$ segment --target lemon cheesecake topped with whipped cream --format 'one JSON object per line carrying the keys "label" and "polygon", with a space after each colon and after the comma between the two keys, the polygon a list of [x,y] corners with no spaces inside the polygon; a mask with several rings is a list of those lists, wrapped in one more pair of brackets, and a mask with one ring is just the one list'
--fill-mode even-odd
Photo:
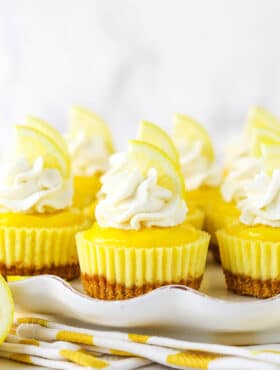
{"label": "lemon cheesecake topped with whipped cream", "polygon": [[51,126],[42,120],[28,116],[25,123],[15,127],[16,139],[15,149],[12,155],[1,163],[0,196],[0,273],[7,275],[34,275],[44,273],[55,274],[68,279],[79,276],[79,268],[76,249],[75,233],[84,228],[85,222],[84,216],[71,211],[73,192],[73,180],[71,176],[71,163],[66,143],[61,135]]}
{"label": "lemon cheesecake topped with whipped cream", "polygon": [[262,298],[270,297],[280,293],[280,213],[280,137],[278,133],[280,122],[276,127],[252,128],[252,143],[251,154],[260,160],[260,169],[244,186],[244,192],[241,199],[236,203],[241,213],[240,223],[233,226],[229,226],[217,232],[222,263],[227,282],[228,288],[239,294],[251,295]]}
{"label": "lemon cheesecake topped with whipped cream", "polygon": [[74,177],[74,207],[83,209],[88,207],[93,211],[91,206],[96,199],[96,195],[100,188],[100,176],[107,171],[109,164],[109,157],[114,151],[112,136],[107,125],[97,114],[79,106],[72,107],[70,118],[70,127],[68,136],[67,136],[69,148],[72,160],[72,165]]}
{"label": "lemon cheesecake topped with whipped cream", "polygon": [[269,112],[259,107],[253,107],[248,114],[245,127],[239,139],[234,145],[230,145],[226,153],[225,158],[224,173],[220,188],[221,192],[221,198],[214,203],[207,211],[205,226],[207,231],[211,234],[211,247],[216,261],[220,262],[219,250],[216,235],[216,231],[239,222],[240,211],[236,205],[245,197],[246,188],[248,183],[261,171],[262,166],[262,162],[259,156],[259,152],[258,145],[253,144],[260,139],[259,138],[265,134],[271,136],[274,131],[279,131],[280,127],[279,121]]}
{"label": "lemon cheesecake topped with whipped cream", "polygon": [[84,287],[88,294],[94,297],[104,299],[120,299],[131,298],[147,292],[157,287],[169,284],[182,284],[198,289],[205,269],[209,238],[205,232],[196,229],[185,222],[188,210],[184,197],[184,181],[174,162],[162,151],[158,147],[143,141],[133,140],[129,142],[128,152],[115,154],[111,159],[111,166],[109,170],[101,179],[102,185],[100,193],[100,198],[96,207],[96,222],[91,229],[78,233],[77,238],[79,260],[81,268],[81,274]]}

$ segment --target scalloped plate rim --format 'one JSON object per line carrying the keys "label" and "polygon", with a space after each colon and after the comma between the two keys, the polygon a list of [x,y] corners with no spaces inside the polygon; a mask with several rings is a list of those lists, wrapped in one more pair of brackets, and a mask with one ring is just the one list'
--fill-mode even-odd
{"label": "scalloped plate rim", "polygon": [[68,282],[58,276],[43,274],[37,276],[27,277],[21,280],[10,282],[9,281],[9,285],[13,286],[30,284],[30,282],[36,280],[41,279],[46,280],[50,279],[55,281],[62,285],[72,293],[72,294],[80,296],[80,298],[86,299],[91,302],[112,305],[112,304],[133,302],[138,303],[151,297],[155,295],[160,291],[167,291],[171,289],[179,290],[193,294],[203,299],[209,300],[218,304],[229,305],[233,305],[237,306],[246,304],[247,305],[266,305],[274,301],[280,301],[280,294],[270,298],[244,302],[232,301],[216,297],[213,297],[207,294],[189,287],[181,285],[166,285],[155,289],[138,297],[122,300],[103,300],[96,298],[91,297],[86,294],[79,291],[72,286],[70,282]]}

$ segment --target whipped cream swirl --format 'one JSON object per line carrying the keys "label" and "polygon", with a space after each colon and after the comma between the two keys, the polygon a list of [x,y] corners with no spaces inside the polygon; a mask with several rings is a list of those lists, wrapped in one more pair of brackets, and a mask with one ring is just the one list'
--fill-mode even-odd
{"label": "whipped cream swirl", "polygon": [[238,203],[238,207],[241,211],[240,221],[248,225],[265,224],[274,227],[280,227],[280,169],[276,169],[271,176],[268,175],[263,171],[257,174],[246,186],[246,198]]}
{"label": "whipped cream swirl", "polygon": [[20,157],[15,159],[6,159],[1,166],[0,191],[0,212],[10,212],[39,213],[50,212],[63,209],[71,205],[73,193],[72,179],[63,179],[58,169],[44,168],[44,161],[42,157],[37,158],[32,166],[25,157]]}
{"label": "whipped cream swirl", "polygon": [[190,190],[194,190],[198,188],[203,185],[214,186],[219,186],[221,179],[221,172],[219,167],[216,163],[212,163],[209,159],[202,155],[202,144],[199,140],[191,144],[191,145],[184,140],[176,142],[176,145],[180,155],[180,159],[183,176],[184,176],[187,189]]}
{"label": "whipped cream swirl", "polygon": [[237,202],[245,197],[245,190],[247,185],[256,174],[260,172],[261,168],[261,161],[257,158],[243,156],[245,157],[241,157],[234,162],[231,167],[221,186],[221,192],[223,197],[226,202],[236,201]]}
{"label": "whipped cream swirl", "polygon": [[69,149],[70,153],[72,157],[72,162],[73,174],[79,176],[91,176],[97,173],[104,173],[108,169],[109,163],[108,159],[110,155],[108,149],[104,140],[101,136],[94,136],[90,137],[83,132],[76,136],[78,137],[68,139]]}
{"label": "whipped cream swirl", "polygon": [[186,203],[178,194],[174,194],[167,189],[157,185],[157,181],[158,177],[156,169],[151,168],[146,176],[142,175],[138,168],[132,168],[128,166],[126,155],[125,153],[117,153],[110,158],[111,168],[101,179],[102,187],[99,196],[99,202],[96,208],[95,215],[98,223],[104,227],[111,227],[121,229],[136,229],[145,228],[154,226],[163,227],[168,227],[177,225],[183,223],[186,217],[187,209]]}

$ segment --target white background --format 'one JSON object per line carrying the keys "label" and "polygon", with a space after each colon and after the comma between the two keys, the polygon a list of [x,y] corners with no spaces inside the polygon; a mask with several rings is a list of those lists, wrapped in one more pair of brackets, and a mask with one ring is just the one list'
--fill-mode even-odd
{"label": "white background", "polygon": [[85,105],[100,113],[112,127],[119,146],[124,145],[127,138],[134,136],[139,119],[145,118],[170,128],[173,112],[187,113],[194,116],[209,128],[218,145],[242,126],[248,108],[253,104],[262,104],[280,115],[280,50],[279,46],[280,18],[280,2],[276,0],[117,0],[0,0],[0,142],[6,143],[11,124],[22,120],[25,113],[38,114],[62,129],[66,127],[69,107],[76,103]]}
{"label": "white background", "polygon": [[26,113],[36,114],[52,122],[62,130],[66,130],[69,107],[77,103],[85,105],[100,113],[112,127],[119,147],[123,146],[127,138],[134,136],[138,121],[143,118],[152,120],[170,130],[173,112],[187,113],[195,117],[208,127],[218,146],[241,128],[248,108],[253,104],[261,104],[271,109],[280,116],[280,47],[279,43],[280,25],[280,1],[276,0],[70,0],[0,0],[0,143],[2,148],[9,143],[11,124],[20,122]]}

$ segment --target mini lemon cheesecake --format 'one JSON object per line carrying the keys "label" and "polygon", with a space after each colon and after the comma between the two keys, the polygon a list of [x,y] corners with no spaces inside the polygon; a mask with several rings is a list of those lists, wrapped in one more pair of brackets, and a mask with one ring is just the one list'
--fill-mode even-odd
{"label": "mini lemon cheesecake", "polygon": [[180,163],[186,186],[186,200],[203,209],[206,209],[208,205],[217,200],[220,199],[219,187],[221,179],[221,170],[215,160],[215,154],[212,142],[205,128],[193,119],[185,115],[180,114],[176,114],[174,120],[173,135],[174,141],[180,156]]}
{"label": "mini lemon cheesecake", "polygon": [[241,213],[239,224],[229,226],[217,232],[222,264],[228,288],[238,294],[255,296],[261,298],[271,297],[280,293],[280,160],[280,135],[270,128],[258,129],[253,130],[253,140],[252,151],[260,160],[262,165],[260,171],[246,184],[243,198],[239,201],[237,205]]}
{"label": "mini lemon cheesecake", "polygon": [[101,185],[100,181],[100,177],[105,173],[108,168],[109,163],[108,159],[114,150],[112,136],[108,126],[97,114],[79,106],[72,107],[70,118],[70,125],[69,134],[67,135],[69,148],[72,160],[72,165],[74,177],[74,191],[73,206],[84,211],[87,216],[92,218],[94,213],[96,197]]}
{"label": "mini lemon cheesecake", "polygon": [[51,126],[42,120],[28,116],[25,123],[15,127],[16,138],[15,143],[15,149],[12,155],[1,163],[0,196],[0,273],[7,275],[35,275],[44,273],[57,275],[67,279],[78,277],[80,273],[76,248],[75,234],[85,227],[85,216],[71,211],[73,191],[73,180],[71,176],[71,162],[66,143],[61,135]]}
{"label": "mini lemon cheesecake", "polygon": [[77,238],[78,252],[82,279],[85,290],[92,297],[108,300],[125,299],[135,297],[167,284],[183,284],[198,290],[204,273],[208,248],[209,238],[208,234],[189,225],[186,221],[186,217],[188,210],[184,197],[184,181],[175,163],[159,148],[149,143],[133,139],[129,144],[127,153],[118,153],[111,158],[112,163],[110,169],[102,178],[102,184],[99,201],[96,207],[96,221],[91,229],[78,233]]}
{"label": "mini lemon cheesecake", "polygon": [[260,139],[263,140],[262,136],[266,137],[269,136],[269,141],[274,132],[280,132],[280,123],[273,114],[259,107],[253,107],[248,114],[245,127],[237,143],[230,145],[225,155],[226,159],[224,167],[224,175],[221,184],[221,199],[207,209],[206,214],[205,228],[211,235],[211,248],[214,254],[215,260],[220,261],[218,245],[217,244],[216,231],[239,222],[240,211],[237,207],[238,202],[244,199],[248,183],[261,171],[262,165],[260,157]]}

